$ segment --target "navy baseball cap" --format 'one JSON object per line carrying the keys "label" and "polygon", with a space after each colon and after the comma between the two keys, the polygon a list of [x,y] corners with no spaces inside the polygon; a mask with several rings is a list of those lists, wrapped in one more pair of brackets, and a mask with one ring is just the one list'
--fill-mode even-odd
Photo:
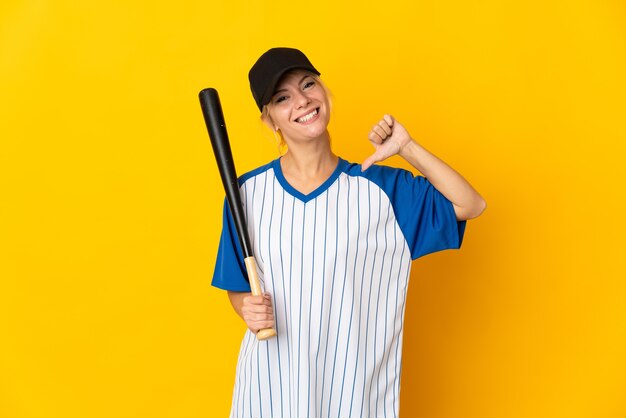
{"label": "navy baseball cap", "polygon": [[270,49],[259,58],[250,70],[248,76],[253,97],[259,109],[262,110],[263,106],[269,103],[278,83],[283,75],[289,71],[297,69],[303,69],[320,76],[320,72],[316,70],[307,57],[298,49],[280,47]]}

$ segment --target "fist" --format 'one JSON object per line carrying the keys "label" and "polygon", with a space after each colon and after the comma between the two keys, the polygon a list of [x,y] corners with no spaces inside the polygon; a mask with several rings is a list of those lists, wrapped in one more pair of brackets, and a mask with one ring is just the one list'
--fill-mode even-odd
{"label": "fist", "polygon": [[362,163],[363,172],[373,164],[384,160],[400,152],[406,144],[413,140],[404,127],[390,115],[386,114],[377,124],[373,126],[369,133],[368,138],[375,148],[375,152]]}
{"label": "fist", "polygon": [[264,294],[259,296],[255,296],[251,295],[244,298],[242,308],[241,307],[242,316],[249,329],[256,334],[261,329],[270,328],[274,326],[274,317],[270,294]]}

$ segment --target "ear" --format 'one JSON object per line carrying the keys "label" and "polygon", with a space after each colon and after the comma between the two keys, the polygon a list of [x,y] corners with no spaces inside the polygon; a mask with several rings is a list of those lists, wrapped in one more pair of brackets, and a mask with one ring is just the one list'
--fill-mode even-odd
{"label": "ear", "polygon": [[270,114],[266,114],[262,115],[262,120],[270,129],[274,131],[278,131],[279,129],[274,123],[269,115]]}

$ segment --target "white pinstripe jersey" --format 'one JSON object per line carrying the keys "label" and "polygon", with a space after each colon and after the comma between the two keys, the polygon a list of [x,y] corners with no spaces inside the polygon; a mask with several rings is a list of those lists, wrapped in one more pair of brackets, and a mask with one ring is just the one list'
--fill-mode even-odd
{"label": "white pinstripe jersey", "polygon": [[[262,286],[272,297],[277,338],[259,342],[249,329],[243,339],[237,365],[231,417],[398,417],[403,321],[411,260],[435,251],[460,247],[466,222],[457,222],[451,203],[424,178],[404,170],[374,165],[363,173],[359,165],[340,159],[337,168],[325,183],[308,195],[301,194],[286,182],[278,159],[240,177],[241,192]],[[225,204],[223,229],[212,285],[234,291],[250,291],[240,246],[229,210]]]}

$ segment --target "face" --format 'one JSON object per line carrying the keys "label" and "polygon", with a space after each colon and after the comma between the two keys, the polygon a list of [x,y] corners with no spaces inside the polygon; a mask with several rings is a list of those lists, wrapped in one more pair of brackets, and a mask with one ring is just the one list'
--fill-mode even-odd
{"label": "face", "polygon": [[308,72],[300,70],[296,70],[285,75],[278,84],[275,92],[268,106],[268,114],[271,119],[267,122],[272,124],[272,128],[278,128],[287,142],[308,140],[326,137],[329,118],[329,102],[325,91],[321,84]]}

